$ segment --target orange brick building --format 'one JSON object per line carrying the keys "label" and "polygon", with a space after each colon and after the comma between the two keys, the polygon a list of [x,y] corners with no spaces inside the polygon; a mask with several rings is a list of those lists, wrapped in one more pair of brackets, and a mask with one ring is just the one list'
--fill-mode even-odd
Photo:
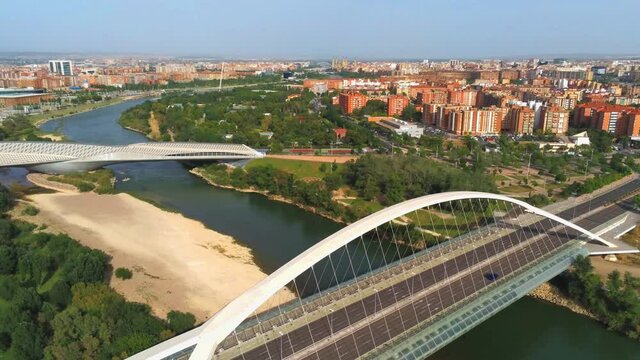
{"label": "orange brick building", "polygon": [[507,125],[502,130],[509,130],[516,134],[533,134],[535,127],[535,111],[532,109],[525,106],[512,106],[509,110],[508,114],[508,118]]}
{"label": "orange brick building", "polygon": [[640,136],[640,127],[638,114],[640,114],[640,110],[629,106],[617,105],[612,105],[601,102],[590,102],[592,103],[581,104],[576,107],[573,120],[573,126],[593,128],[609,132],[619,136]]}
{"label": "orange brick building", "polygon": [[339,104],[342,111],[346,114],[351,114],[355,110],[363,108],[366,104],[368,99],[366,95],[358,93],[341,93],[339,96]]}
{"label": "orange brick building", "polygon": [[446,104],[448,100],[448,92],[446,88],[442,88],[430,87],[432,88],[427,88],[417,93],[417,100],[418,104]]}
{"label": "orange brick building", "polygon": [[401,115],[403,111],[409,104],[409,98],[405,96],[401,95],[390,95],[387,100],[387,116],[394,116]]}
{"label": "orange brick building", "polygon": [[490,134],[500,134],[503,119],[506,113],[506,109],[496,108],[487,108],[485,109],[474,109],[454,111],[450,113],[446,130],[454,133],[458,135],[469,135],[478,136]]}
{"label": "orange brick building", "polygon": [[556,106],[542,108],[541,114],[542,130],[545,132],[550,132],[554,134],[563,134],[567,132],[569,127],[569,117],[570,111]]}

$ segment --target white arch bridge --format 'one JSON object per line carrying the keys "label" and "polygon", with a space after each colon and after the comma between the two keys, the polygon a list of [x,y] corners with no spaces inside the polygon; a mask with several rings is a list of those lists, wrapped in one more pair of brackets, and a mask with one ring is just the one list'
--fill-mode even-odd
{"label": "white arch bridge", "polygon": [[[354,359],[358,358],[423,359],[567,268],[577,255],[587,255],[586,244],[592,242],[609,247],[616,246],[598,235],[572,222],[585,215],[569,208],[555,214],[502,195],[474,192],[447,192],[419,197],[387,208],[362,219],[329,236],[293,259],[225,306],[201,326],[135,355],[130,359],[316,359]],[[594,209],[603,208],[609,197],[592,199]]]}
{"label": "white arch bridge", "polygon": [[92,170],[108,165],[126,162],[157,161],[243,161],[262,157],[265,155],[245,145],[233,144],[165,142],[161,143],[141,143],[125,145],[113,145],[109,146],[59,142],[8,142],[0,142],[0,167],[19,166],[47,173],[65,173]]}

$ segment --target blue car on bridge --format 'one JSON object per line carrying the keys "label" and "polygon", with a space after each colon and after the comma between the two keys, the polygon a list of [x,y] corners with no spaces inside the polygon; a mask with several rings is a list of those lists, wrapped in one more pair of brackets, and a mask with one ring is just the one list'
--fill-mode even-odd
{"label": "blue car on bridge", "polygon": [[484,275],[486,279],[490,281],[494,281],[499,278],[499,274],[498,274],[494,272],[488,272]]}

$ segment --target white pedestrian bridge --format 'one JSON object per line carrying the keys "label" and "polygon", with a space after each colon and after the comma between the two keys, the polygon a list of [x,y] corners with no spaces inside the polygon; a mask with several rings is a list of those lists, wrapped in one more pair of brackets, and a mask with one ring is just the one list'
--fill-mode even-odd
{"label": "white pedestrian bridge", "polygon": [[221,161],[230,162],[263,158],[264,154],[245,145],[237,144],[202,143],[180,142],[150,143],[140,143],[125,145],[96,145],[60,142],[8,142],[0,142],[0,167],[25,167],[35,171],[55,174],[94,170],[110,164],[129,162],[156,161]]}

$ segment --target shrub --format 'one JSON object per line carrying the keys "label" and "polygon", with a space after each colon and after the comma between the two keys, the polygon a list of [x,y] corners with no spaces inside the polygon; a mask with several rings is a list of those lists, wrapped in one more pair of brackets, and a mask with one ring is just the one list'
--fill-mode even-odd
{"label": "shrub", "polygon": [[190,329],[194,326],[195,322],[195,318],[193,314],[189,313],[184,313],[177,311],[170,311],[167,316],[167,321],[168,319],[169,326],[173,331],[177,333],[181,333]]}
{"label": "shrub", "polygon": [[132,271],[126,268],[122,267],[115,269],[115,276],[120,279],[125,280],[131,279],[133,275]]}
{"label": "shrub", "polygon": [[33,216],[37,215],[39,213],[39,209],[31,205],[29,205],[22,211],[22,215]]}

